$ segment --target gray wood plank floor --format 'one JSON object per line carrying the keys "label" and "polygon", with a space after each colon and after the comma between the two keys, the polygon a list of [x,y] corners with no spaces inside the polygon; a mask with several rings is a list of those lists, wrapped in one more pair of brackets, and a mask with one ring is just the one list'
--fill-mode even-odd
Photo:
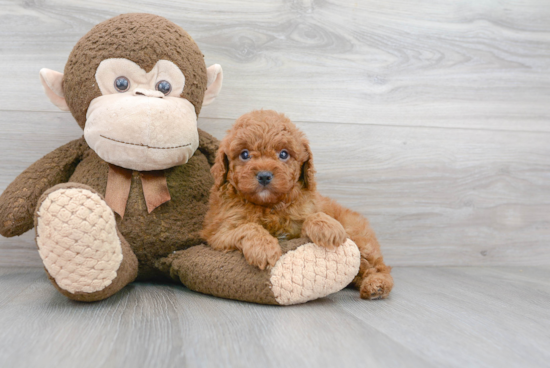
{"label": "gray wood plank floor", "polygon": [[263,306],[220,299],[195,293],[177,285],[133,284],[108,300],[92,304],[71,302],[55,291],[40,268],[3,268],[0,274],[0,367],[177,367],[477,367],[547,367],[550,359],[550,270],[543,268],[486,268],[474,267],[394,268],[396,287],[389,299],[381,301],[361,301],[355,291],[347,289],[324,299],[292,307]]}
{"label": "gray wood plank floor", "polygon": [[[182,286],[136,283],[106,301],[93,304],[73,303],[56,292],[44,275],[31,232],[12,239],[0,238],[0,367],[258,367],[549,367],[550,357],[550,114],[550,7],[547,0],[504,1],[352,0],[200,1],[0,0],[0,192],[34,160],[82,134],[70,114],[57,112],[44,95],[37,76],[42,66],[61,71],[73,46],[93,25],[123,12],[148,12],[164,16],[185,28],[197,41],[209,64],[220,63],[224,69],[224,89],[215,103],[203,109],[198,125],[221,139],[235,118],[252,109],[271,108],[287,113],[309,137],[314,151],[320,191],[369,217],[380,239],[387,262],[395,266],[396,287],[388,300],[372,302],[360,301],[355,291],[345,290],[324,299],[293,307],[269,307],[224,300],[191,292]],[[402,266],[451,266],[472,265],[493,267],[406,267]]]}

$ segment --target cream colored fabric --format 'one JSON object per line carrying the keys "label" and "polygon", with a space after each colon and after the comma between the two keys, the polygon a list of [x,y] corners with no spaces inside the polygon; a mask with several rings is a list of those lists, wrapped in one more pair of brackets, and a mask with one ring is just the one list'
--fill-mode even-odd
{"label": "cream colored fabric", "polygon": [[123,93],[134,94],[137,88],[145,89],[156,91],[156,84],[161,81],[166,80],[171,84],[172,89],[167,97],[179,97],[184,89],[185,83],[185,77],[177,65],[170,61],[166,60],[159,60],[152,69],[148,73],[137,64],[129,60],[121,58],[103,59],[96,71],[95,77],[101,92],[103,95],[120,93],[115,88],[114,82],[119,77],[126,77],[130,82],[129,89]]}
{"label": "cream colored fabric", "polygon": [[223,72],[222,68],[219,64],[215,64],[207,68],[207,89],[203,101],[203,106],[206,106],[212,103],[219,93],[220,93],[223,81]]}
{"label": "cream colored fabric", "polygon": [[[185,84],[185,77],[179,68],[172,62],[165,60],[158,61],[151,71],[147,73],[138,64],[126,59],[106,59],[101,62],[96,72],[95,77],[102,94],[91,102],[87,112],[84,136],[89,146],[106,162],[132,170],[143,171],[161,170],[187,163],[188,159],[193,155],[199,144],[195,107],[188,101],[180,97]],[[120,77],[129,79],[129,87],[127,91],[121,92],[115,89],[115,80]],[[168,81],[172,86],[170,93],[166,95],[154,89],[159,81]]]}
{"label": "cream colored fabric", "polygon": [[98,97],[92,100],[87,112],[87,120],[84,132],[84,136],[89,146],[106,162],[129,169],[140,171],[161,170],[186,163],[198,147],[199,143],[196,115],[193,105],[185,99],[177,97],[169,97],[159,98],[133,95],[125,93],[117,93]]}
{"label": "cream colored fabric", "polygon": [[272,270],[271,275],[272,290],[277,302],[282,305],[298,304],[334,293],[346,287],[358,273],[360,264],[360,253],[355,243],[349,239],[345,243],[335,249],[328,249],[309,243],[283,255]]}
{"label": "cream colored fabric", "polygon": [[39,249],[39,253],[48,272],[55,280],[59,287],[72,293],[81,292],[89,293],[99,291],[110,285],[117,275],[117,271],[123,259],[120,239],[117,235],[115,218],[113,213],[104,201],[96,194],[88,190],[80,188],[68,188],[55,191],[49,194],[40,206],[37,215],[37,242]]}
{"label": "cream colored fabric", "polygon": [[43,87],[45,93],[52,103],[56,106],[63,111],[69,111],[69,108],[64,97],[64,93],[62,88],[62,84],[63,74],[46,68],[42,68],[39,73],[40,77],[40,81]]}

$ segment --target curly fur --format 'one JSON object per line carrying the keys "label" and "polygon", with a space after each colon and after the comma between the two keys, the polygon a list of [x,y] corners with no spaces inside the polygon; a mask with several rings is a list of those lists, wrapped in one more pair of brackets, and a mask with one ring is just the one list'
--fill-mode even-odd
{"label": "curly fur", "polygon": [[[362,257],[360,271],[351,285],[360,290],[361,297],[365,299],[386,298],[394,285],[390,272],[391,268],[384,264],[379,244],[366,218],[321,195],[316,191],[315,172],[311,150],[304,134],[284,115],[270,110],[259,110],[241,116],[222,141],[212,168],[215,184],[211,190],[210,200],[202,234],[212,248],[223,251],[240,250],[250,264],[262,269],[274,265],[281,255],[278,239],[289,239],[306,236],[319,246],[336,247],[343,243],[348,236],[358,245]],[[255,175],[261,171],[273,172],[273,180],[266,186],[260,185]],[[284,148],[291,154],[287,161],[279,160],[279,152]],[[249,151],[251,158],[246,161],[238,157],[245,148]]]}

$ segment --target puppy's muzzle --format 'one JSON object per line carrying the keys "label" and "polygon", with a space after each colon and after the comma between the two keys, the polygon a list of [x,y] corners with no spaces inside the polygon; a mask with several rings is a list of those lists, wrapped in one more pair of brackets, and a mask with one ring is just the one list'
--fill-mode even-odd
{"label": "puppy's muzzle", "polygon": [[260,171],[256,176],[258,181],[262,186],[266,186],[272,181],[273,177],[273,173],[268,171]]}

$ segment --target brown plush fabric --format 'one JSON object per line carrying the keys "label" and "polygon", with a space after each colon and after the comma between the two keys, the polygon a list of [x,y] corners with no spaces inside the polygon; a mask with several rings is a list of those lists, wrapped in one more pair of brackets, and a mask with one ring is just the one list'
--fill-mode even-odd
{"label": "brown plush fabric", "polygon": [[85,153],[89,148],[84,139],[80,138],[56,149],[34,163],[15,179],[0,196],[0,234],[6,237],[18,236],[33,228],[33,217],[38,200],[44,191],[57,184],[67,182]]}
{"label": "brown plush fabric", "polygon": [[93,99],[101,95],[99,88],[95,80],[95,73],[97,68],[102,60],[112,58],[125,58],[140,65],[146,72],[150,71],[159,60],[166,60],[174,62],[182,71],[186,78],[185,86],[181,95],[194,105],[197,116],[200,112],[207,82],[206,67],[202,53],[194,41],[182,28],[162,17],[150,14],[123,14],[105,21],[97,25],[78,41],[71,53],[65,67],[63,82],[63,89],[68,106],[79,125],[84,128],[88,106]]}
{"label": "brown plush fabric", "polygon": [[[256,267],[250,265],[246,262],[242,253],[235,251],[227,253],[222,253],[204,245],[200,245],[170,255],[157,263],[157,267],[165,273],[170,275],[174,280],[179,280],[188,288],[195,291],[220,297],[264,304],[278,304],[271,289],[270,276],[270,269],[261,271]],[[293,250],[310,241],[305,238],[301,238],[279,243],[284,253]]]}
{"label": "brown plush fabric", "polygon": [[[154,265],[156,260],[178,250],[205,242],[199,235],[207,208],[210,187],[213,183],[208,158],[212,163],[219,142],[206,132],[199,130],[200,146],[187,164],[166,170],[167,183],[172,199],[148,214],[139,173],[133,171],[132,182],[124,219],[117,216],[117,222],[120,231],[129,243],[139,260],[141,279],[158,275]],[[33,216],[40,196],[54,185],[68,181],[87,185],[103,196],[105,195],[109,165],[98,157],[87,145],[82,137],[57,149],[36,162],[27,169],[12,182],[0,197],[0,233],[4,236],[12,236],[19,235],[33,228]]]}
{"label": "brown plush fabric", "polygon": [[[131,246],[137,257],[140,265],[139,278],[144,279],[155,276],[159,273],[155,268],[156,260],[177,250],[181,250],[205,242],[199,235],[206,211],[210,188],[213,182],[208,161],[203,152],[213,157],[217,148],[217,140],[206,132],[199,131],[200,143],[204,142],[186,164],[165,170],[167,182],[171,197],[170,201],[161,205],[152,212],[148,213],[139,172],[133,172],[130,193],[128,199],[124,219],[117,215],[117,223],[120,231]],[[92,150],[88,150],[69,181],[88,185],[104,197],[106,189],[109,165],[95,154]]]}

